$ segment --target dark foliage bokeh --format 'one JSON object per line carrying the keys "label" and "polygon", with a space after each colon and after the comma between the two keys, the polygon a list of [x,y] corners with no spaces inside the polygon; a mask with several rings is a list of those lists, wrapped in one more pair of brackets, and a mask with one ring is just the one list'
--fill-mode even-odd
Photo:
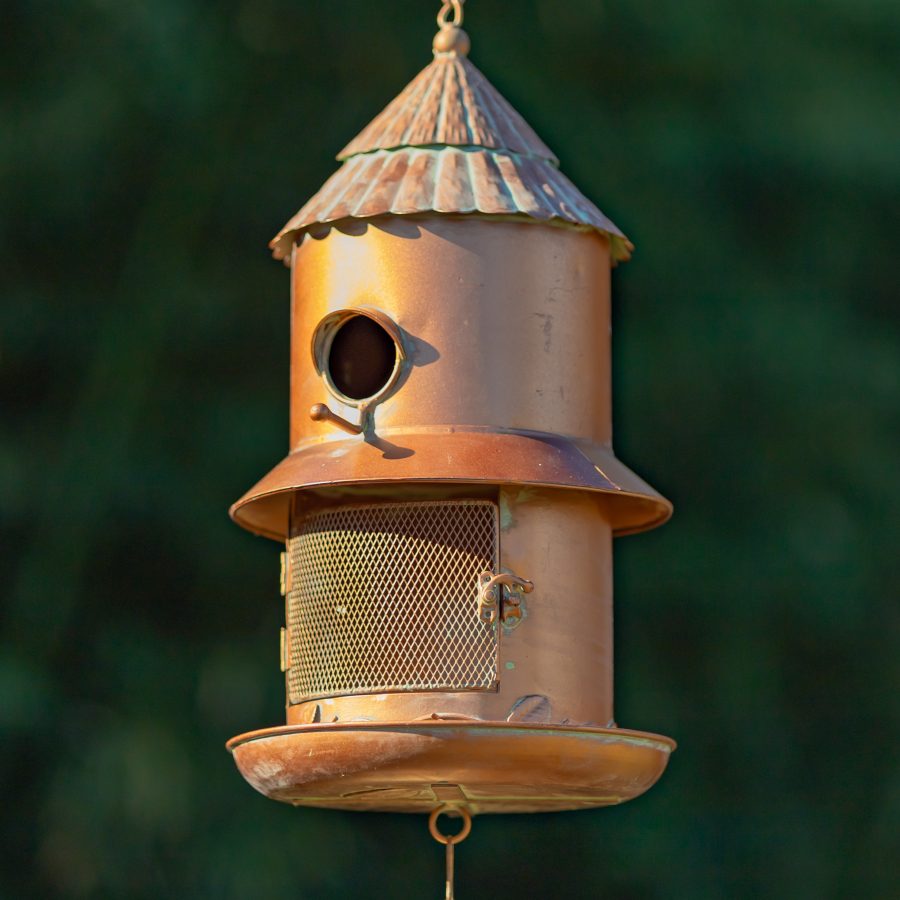
{"label": "dark foliage bokeh", "polygon": [[[295,810],[259,797],[240,778],[222,745],[234,733],[284,721],[278,662],[277,546],[233,527],[224,509],[283,454],[287,422],[287,273],[267,253],[266,241],[336,167],[333,156],[429,59],[437,2],[319,0],[3,0],[0,63],[0,543],[3,643],[0,652],[0,896],[15,898],[398,898],[440,896],[442,857],[420,818]],[[898,550],[900,363],[897,294],[900,192],[900,7],[895,0],[522,0],[469,0],[472,58],[556,150],[568,175],[633,237],[638,253],[614,274],[617,451],[676,503],[676,517],[663,530],[617,542],[617,717],[623,725],[671,734],[681,743],[667,774],[647,796],[620,808],[553,816],[482,818],[457,857],[461,897],[784,898],[897,898],[900,819]]]}

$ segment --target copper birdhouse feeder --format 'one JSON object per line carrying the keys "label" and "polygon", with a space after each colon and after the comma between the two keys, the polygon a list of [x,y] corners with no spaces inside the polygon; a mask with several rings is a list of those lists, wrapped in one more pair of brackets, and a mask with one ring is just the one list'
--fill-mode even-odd
{"label": "copper birdhouse feeder", "polygon": [[304,806],[425,813],[449,807],[466,814],[566,810],[620,803],[646,791],[662,774],[674,745],[669,738],[618,728],[613,715],[612,538],[658,526],[670,516],[671,505],[615,457],[611,444],[610,339],[610,267],[630,257],[631,242],[562,174],[552,152],[470,61],[459,3],[445,3],[431,63],[340,153],[341,167],[271,242],[275,256],[290,263],[292,284],[290,454],[230,509],[237,524],[286,545],[282,574],[287,616],[281,644],[287,696],[287,724],[234,737],[228,744],[246,781],[270,798]]}

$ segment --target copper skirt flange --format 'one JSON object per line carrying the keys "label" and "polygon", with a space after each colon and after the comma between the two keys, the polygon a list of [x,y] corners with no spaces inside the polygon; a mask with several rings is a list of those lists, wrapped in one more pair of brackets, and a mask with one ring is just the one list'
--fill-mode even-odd
{"label": "copper skirt flange", "polygon": [[464,806],[472,813],[517,813],[562,811],[618,804],[634,798],[648,790],[660,777],[676,744],[665,736],[620,729],[454,721],[431,721],[400,724],[370,723],[339,723],[272,727],[233,737],[227,744],[243,777],[259,792],[272,799],[297,805],[362,811],[399,812],[428,812],[446,803]]}
{"label": "copper skirt flange", "polygon": [[378,437],[339,438],[310,444],[290,454],[232,506],[229,513],[236,523],[252,532],[281,541],[287,537],[290,499],[294,492],[305,489],[353,486],[359,488],[374,484],[485,484],[584,490],[609,500],[608,514],[617,537],[654,528],[669,520],[673,505],[616,458],[611,448],[556,435],[534,432],[505,432],[421,429],[399,433],[385,431]]}

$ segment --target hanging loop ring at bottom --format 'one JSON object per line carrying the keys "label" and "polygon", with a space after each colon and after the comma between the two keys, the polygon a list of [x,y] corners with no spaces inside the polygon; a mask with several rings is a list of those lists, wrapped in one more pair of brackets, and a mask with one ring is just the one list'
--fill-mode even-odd
{"label": "hanging loop ring at bottom", "polygon": [[[471,815],[465,808],[449,805],[445,805],[432,811],[429,816],[428,825],[430,833],[437,842],[446,845],[456,845],[466,839],[471,831],[472,825]],[[437,826],[437,820],[442,814],[456,815],[464,820],[462,828],[456,835],[447,835],[440,832]]]}

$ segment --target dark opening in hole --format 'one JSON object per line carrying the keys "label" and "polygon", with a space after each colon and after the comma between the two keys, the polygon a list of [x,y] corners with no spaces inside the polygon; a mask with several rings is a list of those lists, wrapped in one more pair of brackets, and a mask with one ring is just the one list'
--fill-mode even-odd
{"label": "dark opening in hole", "polygon": [[353,400],[362,400],[373,396],[381,391],[390,379],[396,363],[397,348],[393,339],[385,329],[368,316],[357,314],[340,326],[332,340],[328,355],[327,366],[332,383],[340,393]]}

